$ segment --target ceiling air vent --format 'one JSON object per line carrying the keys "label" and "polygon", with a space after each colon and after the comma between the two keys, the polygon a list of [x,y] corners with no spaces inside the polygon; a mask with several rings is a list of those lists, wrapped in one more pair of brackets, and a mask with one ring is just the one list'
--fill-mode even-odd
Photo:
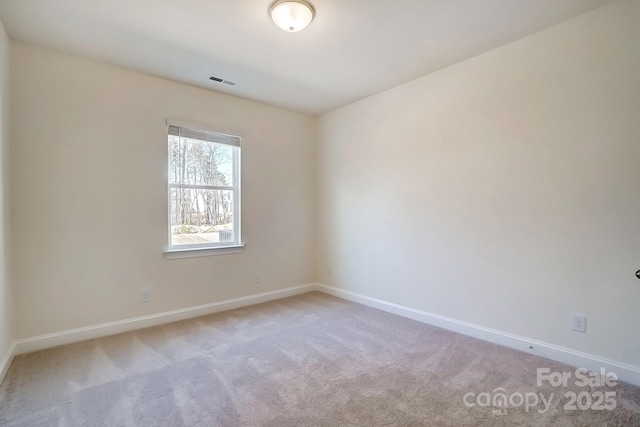
{"label": "ceiling air vent", "polygon": [[209,77],[209,79],[213,81],[231,86],[235,86],[237,83],[232,81],[221,78],[214,76]]}

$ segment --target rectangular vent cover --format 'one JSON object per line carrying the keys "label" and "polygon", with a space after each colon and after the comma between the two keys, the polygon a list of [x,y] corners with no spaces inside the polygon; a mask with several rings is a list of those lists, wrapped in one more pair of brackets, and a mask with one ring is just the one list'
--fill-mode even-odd
{"label": "rectangular vent cover", "polygon": [[232,81],[221,78],[214,76],[210,76],[209,79],[216,82],[225,84],[230,86],[234,86],[238,83]]}

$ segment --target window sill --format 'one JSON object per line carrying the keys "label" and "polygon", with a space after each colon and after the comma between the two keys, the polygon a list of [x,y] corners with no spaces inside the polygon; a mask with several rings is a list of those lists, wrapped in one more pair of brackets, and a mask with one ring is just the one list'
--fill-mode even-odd
{"label": "window sill", "polygon": [[210,256],[223,255],[242,253],[247,245],[243,245],[219,247],[207,248],[172,249],[164,252],[165,256],[168,260]]}

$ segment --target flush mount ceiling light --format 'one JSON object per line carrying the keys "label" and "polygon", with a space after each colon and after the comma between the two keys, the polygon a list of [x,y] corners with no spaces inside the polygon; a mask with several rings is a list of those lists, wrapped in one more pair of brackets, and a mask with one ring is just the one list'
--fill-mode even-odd
{"label": "flush mount ceiling light", "polygon": [[304,29],[310,24],[314,17],[315,11],[312,5],[306,1],[302,0],[277,0],[270,6],[269,11],[271,18],[278,27],[287,32],[297,32]]}

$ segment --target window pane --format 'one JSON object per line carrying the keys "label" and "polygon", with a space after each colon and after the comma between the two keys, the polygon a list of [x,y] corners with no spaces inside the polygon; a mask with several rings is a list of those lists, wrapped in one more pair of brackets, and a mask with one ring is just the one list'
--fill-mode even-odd
{"label": "window pane", "polygon": [[225,190],[183,189],[171,188],[170,193],[171,245],[176,246],[197,244],[235,242],[234,236],[233,192]]}
{"label": "window pane", "polygon": [[233,186],[233,153],[236,147],[227,145],[169,135],[169,182],[175,184],[223,186]]}

